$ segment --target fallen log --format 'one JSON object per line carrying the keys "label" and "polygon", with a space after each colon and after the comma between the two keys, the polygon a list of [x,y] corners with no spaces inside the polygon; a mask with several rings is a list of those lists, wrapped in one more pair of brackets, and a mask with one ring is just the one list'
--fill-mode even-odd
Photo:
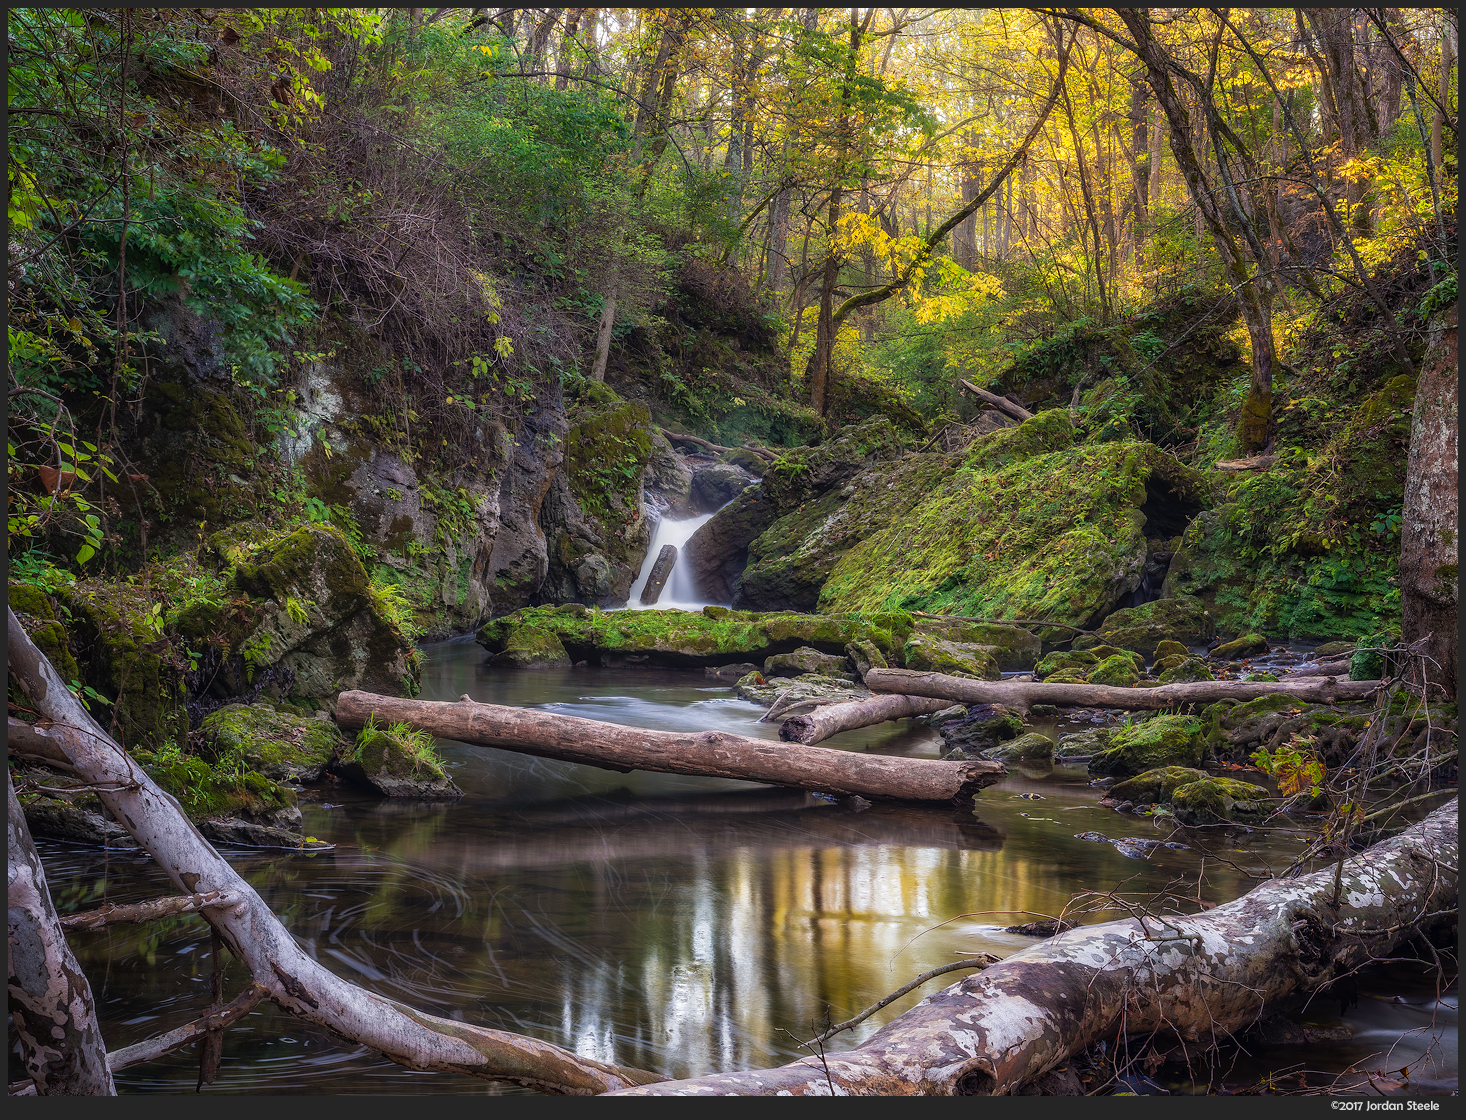
{"label": "fallen log", "polygon": [[676,561],[678,550],[676,546],[668,544],[663,546],[652,568],[647,581],[640,595],[640,602],[645,606],[654,605],[659,599],[666,582]]}
{"label": "fallen log", "polygon": [[760,446],[746,443],[740,448],[734,448],[716,444],[705,439],[688,434],[677,433],[665,428],[660,428],[661,433],[670,441],[689,443],[702,447],[711,452],[720,454],[735,450],[747,450],[767,461],[772,462],[777,458],[776,454],[768,449]]}
{"label": "fallen log", "polygon": [[946,700],[905,695],[883,695],[868,699],[820,706],[811,712],[791,716],[782,723],[779,732],[781,741],[813,745],[841,732],[894,720],[933,713],[951,705]]}
{"label": "fallen log", "polygon": [[292,1016],[321,1026],[412,1069],[449,1071],[513,1083],[552,1094],[591,1095],[660,1078],[656,1074],[600,1062],[536,1038],[438,1017],[363,989],[339,977],[308,955],[246,880],[205,840],[177,803],[102,729],[27,635],[12,610],[8,612],[9,670],[43,720],[34,726],[12,718],[7,722],[12,746],[19,744],[28,756],[54,758],[94,789],[105,808],[157,862],[179,889],[191,895],[225,894],[234,898],[234,906],[203,909],[202,914],[269,999]]}
{"label": "fallen log", "polygon": [[1007,773],[1002,764],[984,761],[953,762],[859,754],[826,748],[790,745],[717,731],[686,733],[649,730],[549,712],[474,702],[466,696],[458,702],[419,701],[350,690],[338,695],[335,717],[342,728],[359,729],[373,716],[379,722],[402,722],[437,737],[627,772],[635,770],[737,779],[795,787],[838,796],[860,795],[870,799],[963,803]]}
{"label": "fallen log", "polygon": [[1334,677],[1273,682],[1208,681],[1141,688],[1086,684],[1054,684],[1024,681],[984,681],[909,670],[872,668],[864,678],[871,691],[933,697],[960,703],[998,704],[1021,710],[1039,703],[1068,706],[1161,710],[1191,704],[1205,704],[1224,699],[1248,700],[1279,693],[1310,702],[1323,704],[1369,699],[1384,681],[1340,681]]}
{"label": "fallen log", "polygon": [[981,388],[966,380],[958,378],[958,383],[961,388],[1002,412],[1021,422],[1033,418],[1034,414],[1010,399]]}
{"label": "fallen log", "polygon": [[1350,670],[1350,665],[1348,660],[1337,662],[1302,665],[1296,668],[1283,670],[1280,677],[1283,682],[1293,678],[1324,676],[1347,676]]}
{"label": "fallen log", "polygon": [[1082,927],[1049,938],[933,995],[849,1051],[817,1054],[778,1068],[706,1076],[617,1091],[614,1095],[1007,1095],[1060,1066],[1073,1054],[1103,1039],[1177,1034],[1189,1041],[1213,1041],[1253,1025],[1295,993],[1317,991],[1375,959],[1385,958],[1419,932],[1450,940],[1457,907],[1458,814],[1455,801],[1403,832],[1342,863],[1301,877],[1268,881],[1241,898],[1197,915],[1146,916]]}

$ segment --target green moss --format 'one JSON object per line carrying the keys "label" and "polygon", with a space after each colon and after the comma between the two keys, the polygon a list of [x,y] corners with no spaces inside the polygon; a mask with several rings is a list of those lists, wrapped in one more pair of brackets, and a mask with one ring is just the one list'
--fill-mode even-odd
{"label": "green moss", "polygon": [[[1156,447],[1128,442],[1036,455],[992,471],[958,470],[906,514],[844,553],[821,591],[818,609],[829,612],[896,608],[992,618],[1046,618],[1077,625],[1090,625],[1136,584],[1146,553],[1143,506],[1151,490],[1163,491],[1177,502],[1202,502],[1206,496],[1205,479]],[[1043,634],[1052,641],[1068,634]]]}
{"label": "green moss", "polygon": [[337,753],[343,742],[334,723],[268,704],[260,703],[252,705],[231,704],[210,713],[203,718],[201,738],[206,745],[200,750],[201,756],[208,758],[240,758],[248,766],[275,780],[290,781],[314,780]]}
{"label": "green moss", "polygon": [[235,755],[212,765],[203,757],[180,754],[170,743],[157,750],[134,750],[130,752],[159,786],[176,798],[191,818],[239,817],[270,824],[296,808],[296,796],[291,789],[244,765]]}
{"label": "green moss", "polygon": [[1206,745],[1202,721],[1194,717],[1169,715],[1160,715],[1114,732],[1109,748],[1094,758],[1088,766],[1092,772],[1112,774],[1140,774],[1147,770],[1169,766],[1198,767],[1205,759]]}
{"label": "green moss", "polygon": [[566,476],[573,494],[583,510],[604,520],[623,521],[636,509],[641,480],[652,453],[650,412],[645,405],[618,400],[585,406],[572,410],[569,427],[563,441]]}
{"label": "green moss", "polygon": [[1095,638],[1082,638],[1076,644],[1096,641],[1144,655],[1164,640],[1191,645],[1203,645],[1215,635],[1215,625],[1204,604],[1198,599],[1186,597],[1160,599],[1111,613],[1102,623]]}
{"label": "green moss", "polygon": [[1036,456],[1062,451],[1075,442],[1076,434],[1067,409],[1052,409],[1040,413],[1015,427],[1000,429],[975,441],[965,455],[963,466],[974,471],[991,471]]}
{"label": "green moss", "polygon": [[1161,640],[1157,645],[1152,658],[1157,661],[1170,656],[1189,656],[1189,651],[1186,645],[1174,640]]}
{"label": "green moss", "polygon": [[351,761],[359,764],[367,775],[387,775],[397,778],[424,781],[446,781],[447,777],[434,750],[431,737],[426,732],[414,731],[405,724],[393,724],[386,728],[369,726],[358,733]]}
{"label": "green moss", "polygon": [[932,636],[918,634],[907,640],[902,651],[905,666],[909,669],[972,679],[999,680],[1001,676],[996,660],[987,650],[977,644],[946,641]]}
{"label": "green moss", "polygon": [[1100,659],[1095,653],[1076,649],[1075,651],[1055,651],[1045,655],[1035,668],[1035,676],[1041,680],[1045,679],[1061,670],[1070,669],[1079,670],[1082,678],[1082,673],[1098,663]]}
{"label": "green moss", "polygon": [[1171,799],[1172,808],[1177,820],[1192,826],[1233,822],[1253,822],[1265,817],[1270,810],[1268,802],[1270,795],[1265,788],[1232,779],[1222,778],[1206,778],[1182,786],[1175,790]]}
{"label": "green moss", "polygon": [[1085,674],[1087,681],[1092,684],[1120,687],[1132,687],[1140,677],[1131,658],[1123,654],[1116,654],[1103,659]]}
{"label": "green moss", "polygon": [[1117,801],[1130,801],[1144,804],[1168,802],[1176,788],[1207,778],[1206,771],[1182,766],[1166,766],[1145,771],[1131,778],[1118,782],[1107,790],[1107,797]]}
{"label": "green moss", "polygon": [[1214,648],[1209,655],[1216,660],[1243,659],[1258,656],[1268,652],[1269,644],[1265,636],[1257,633],[1248,633]]}
{"label": "green moss", "polygon": [[[1210,668],[1202,659],[1187,656],[1178,658],[1167,658],[1166,661],[1173,661],[1177,663],[1165,666],[1158,675],[1162,685],[1207,681],[1216,679]],[[1159,662],[1156,667],[1161,668]]]}
{"label": "green moss", "polygon": [[1047,761],[1052,759],[1055,745],[1054,740],[1048,736],[1035,732],[1029,732],[999,746],[988,749],[985,753],[986,757],[997,760],[1030,761]]}
{"label": "green moss", "polygon": [[55,621],[57,616],[50,596],[40,589],[24,583],[8,582],[8,601],[10,608],[18,613],[25,613],[42,620]]}

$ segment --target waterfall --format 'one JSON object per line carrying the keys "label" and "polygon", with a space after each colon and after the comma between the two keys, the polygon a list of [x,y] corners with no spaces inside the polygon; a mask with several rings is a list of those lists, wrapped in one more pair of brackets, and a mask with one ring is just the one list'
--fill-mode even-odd
{"label": "waterfall", "polygon": [[[700,610],[710,603],[698,595],[693,585],[690,567],[684,562],[683,549],[689,537],[715,515],[708,513],[681,520],[663,517],[657,527],[647,553],[642,562],[641,571],[631,588],[627,605],[628,609],[653,609],[676,608],[687,610]],[[640,595],[647,582],[656,558],[663,547],[670,544],[678,548],[677,558],[658,602],[650,608],[644,608],[640,602]]]}

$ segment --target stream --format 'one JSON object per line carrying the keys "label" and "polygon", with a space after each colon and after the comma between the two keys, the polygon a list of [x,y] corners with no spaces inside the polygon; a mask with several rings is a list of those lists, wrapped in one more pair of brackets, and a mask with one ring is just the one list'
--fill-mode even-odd
{"label": "stream", "polygon": [[[362,986],[433,1013],[541,1037],[596,1058],[680,1077],[787,1062],[806,1053],[797,1043],[873,1003],[920,972],[975,953],[1010,954],[1034,943],[1002,928],[1059,912],[1076,892],[1118,890],[1136,899],[1197,894],[1208,903],[1232,900],[1300,849],[1296,833],[1257,831],[1210,837],[1213,853],[1160,848],[1141,860],[1075,834],[1166,838],[1148,819],[1103,809],[1082,765],[1030,771],[1017,767],[969,810],[875,804],[859,811],[818,795],[729,780],[608,771],[452,742],[438,747],[464,798],[449,805],[389,803],[334,785],[301,793],[306,833],[337,845],[316,853],[227,849],[227,856],[317,959]],[[647,728],[727,731],[777,740],[777,725],[756,722],[763,711],[697,671],[641,669],[494,670],[471,636],[428,645],[421,697],[529,706]],[[1361,983],[1359,1003],[1341,1014],[1337,999],[1316,1004],[1299,1020],[1353,1032],[1348,1040],[1254,1049],[1234,1064],[1226,1084],[1241,1089],[1276,1071],[1412,1068],[1413,1092],[1456,1079],[1456,989],[1439,998],[1417,967],[1397,966]],[[226,1034],[220,1078],[206,1092],[280,1094],[517,1094],[525,1091],[459,1075],[414,1072],[264,1006]],[[194,1019],[208,1002],[210,936],[202,920],[187,916],[141,927],[115,926],[69,938],[96,992],[104,1036],[113,1050]],[[57,907],[64,912],[176,893],[146,855],[86,849],[38,840]],[[937,757],[936,733],[905,722],[843,733],[825,746],[912,757]],[[117,1074],[120,1092],[193,1093],[198,1059],[193,1048]],[[957,976],[946,976],[912,993],[828,1044],[835,1051],[857,1042]],[[1129,1085],[1139,1093],[1206,1091],[1170,1065]],[[229,997],[245,978],[230,961]],[[1085,923],[1119,915],[1094,911]]]}

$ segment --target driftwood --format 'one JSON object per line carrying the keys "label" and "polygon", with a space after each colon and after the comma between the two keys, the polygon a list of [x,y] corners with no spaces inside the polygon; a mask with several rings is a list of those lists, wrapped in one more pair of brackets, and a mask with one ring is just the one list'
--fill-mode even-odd
{"label": "driftwood", "polygon": [[864,681],[872,691],[934,697],[953,702],[999,704],[1022,710],[1039,703],[1068,706],[1158,710],[1192,704],[1205,704],[1224,699],[1249,700],[1268,695],[1282,694],[1318,704],[1369,699],[1385,681],[1339,681],[1333,677],[1274,682],[1209,681],[1139,688],[1084,684],[1052,684],[1036,682],[974,680],[912,670],[871,668]]}
{"label": "driftwood", "polygon": [[739,448],[735,448],[719,445],[705,439],[688,434],[676,433],[661,427],[660,432],[670,441],[677,441],[694,444],[714,453],[724,453],[736,450],[746,450],[772,463],[777,457],[775,453],[766,448],[750,444],[746,444]]}
{"label": "driftwood", "polygon": [[966,380],[958,378],[959,387],[1002,412],[1021,422],[1033,418],[1034,414],[1010,399],[981,388]]}
{"label": "driftwood", "polygon": [[8,907],[8,993],[10,1010],[31,1092],[43,1095],[116,1095],[96,1017],[94,999],[88,982],[68,946],[50,896],[43,868],[7,771]]}
{"label": "driftwood", "polygon": [[167,897],[134,904],[116,905],[109,904],[94,910],[65,916],[60,919],[60,926],[68,932],[98,930],[109,924],[124,922],[136,923],[156,920],[163,917],[199,912],[209,907],[232,907],[240,901],[232,895],[218,891],[195,895]]}
{"label": "driftwood", "polygon": [[894,720],[933,713],[951,705],[948,701],[907,695],[881,695],[869,699],[820,706],[811,712],[791,716],[782,723],[779,734],[782,741],[813,745],[841,732]]}
{"label": "driftwood", "polygon": [[411,1069],[452,1071],[558,1094],[588,1095],[659,1079],[658,1075],[595,1061],[539,1039],[434,1016],[368,991],[337,976],[305,953],[253,888],[206,841],[173,799],[95,722],[9,611],[9,669],[43,719],[35,725],[9,720],[10,744],[22,746],[29,757],[55,758],[94,789],[108,811],[158,863],[180,890],[193,894],[225,893],[237,898],[234,907],[204,909],[204,917],[271,1000],[293,1016],[326,1027],[346,1039],[375,1050]]}
{"label": "driftwood", "polygon": [[1272,465],[1276,461],[1276,456],[1271,454],[1261,454],[1241,459],[1215,462],[1212,467],[1217,470],[1235,472],[1256,469],[1264,469]]}
{"label": "driftwood", "polygon": [[1071,1055],[1103,1039],[1174,1032],[1187,1040],[1217,1041],[1256,1023],[1294,993],[1318,990],[1423,933],[1449,937],[1457,909],[1457,807],[1454,801],[1407,830],[1345,862],[1298,878],[1270,880],[1241,898],[1197,915],[1132,918],[1073,929],[1022,951],[924,1000],[852,1050],[810,1056],[780,1068],[713,1075],[619,1091],[614,1095],[1006,1095],[1062,1065]]}
{"label": "driftwood", "polygon": [[654,563],[646,583],[640,595],[640,602],[644,605],[652,605],[656,603],[675,564],[678,550],[675,545],[664,545]]}
{"label": "driftwood", "polygon": [[978,790],[997,781],[1006,771],[1000,763],[981,761],[953,762],[859,754],[825,748],[780,743],[715,731],[687,733],[648,730],[538,710],[477,703],[466,697],[455,703],[404,699],[351,690],[338,695],[335,720],[344,728],[359,729],[374,715],[379,722],[402,722],[438,737],[626,772],[636,770],[728,778],[790,786],[838,796],[858,795],[877,799],[953,803],[969,802]]}

